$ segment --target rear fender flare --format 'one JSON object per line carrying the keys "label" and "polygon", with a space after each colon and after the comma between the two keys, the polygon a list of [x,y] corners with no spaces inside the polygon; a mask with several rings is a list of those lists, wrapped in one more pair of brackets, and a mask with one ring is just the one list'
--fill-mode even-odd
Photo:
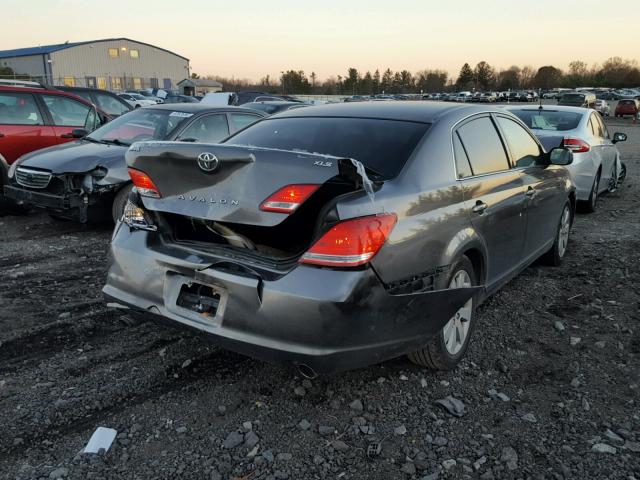
{"label": "rear fender flare", "polygon": [[[476,265],[475,259],[471,258],[471,260],[479,274],[477,280],[480,285],[486,285],[487,279],[487,275],[488,255],[486,245],[482,238],[472,226],[467,226],[454,235],[446,246],[441,259],[441,265],[451,266],[467,252],[471,250],[478,252],[482,265]],[[445,282],[449,275],[443,275],[440,281]],[[446,288],[449,286],[441,284],[438,288]]]}

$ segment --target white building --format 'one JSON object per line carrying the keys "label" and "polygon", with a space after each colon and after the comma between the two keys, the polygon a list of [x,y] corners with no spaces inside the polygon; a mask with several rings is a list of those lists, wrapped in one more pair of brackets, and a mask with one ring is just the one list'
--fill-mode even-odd
{"label": "white building", "polygon": [[125,38],[116,38],[0,51],[0,67],[9,67],[20,78],[30,77],[34,80],[56,85],[83,86],[114,90],[153,88],[176,89],[178,81],[189,77],[189,59],[165,49],[141,42]]}

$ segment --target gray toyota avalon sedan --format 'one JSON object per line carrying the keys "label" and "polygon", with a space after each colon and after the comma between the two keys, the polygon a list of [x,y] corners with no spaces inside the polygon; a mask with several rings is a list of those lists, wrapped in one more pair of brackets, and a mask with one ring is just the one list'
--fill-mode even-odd
{"label": "gray toyota avalon sedan", "polygon": [[295,109],[260,121],[218,144],[154,142],[132,144],[125,158],[135,187],[112,237],[112,261],[104,293],[120,305],[200,329],[225,348],[262,359],[294,365],[307,376],[364,366],[404,354],[417,364],[439,369],[452,369],[465,353],[474,327],[474,311],[477,305],[538,258],[557,266],[566,253],[575,204],[575,189],[564,166],[572,162],[572,152],[558,148],[547,152],[519,119],[505,110],[486,106],[425,102],[362,102]]}

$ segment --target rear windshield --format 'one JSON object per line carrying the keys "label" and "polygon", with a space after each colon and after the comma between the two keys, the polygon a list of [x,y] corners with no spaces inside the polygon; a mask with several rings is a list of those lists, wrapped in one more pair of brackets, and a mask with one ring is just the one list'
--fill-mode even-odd
{"label": "rear windshield", "polygon": [[566,131],[576,129],[579,124],[583,114],[574,112],[555,111],[549,110],[529,110],[512,110],[511,112],[517,116],[531,129],[537,130],[558,131]]}
{"label": "rear windshield", "polygon": [[391,120],[352,118],[302,117],[274,118],[259,122],[231,137],[224,143],[236,145],[254,146],[332,155],[338,157],[355,159],[387,179],[395,177],[401,170],[418,143],[430,127],[430,124]]}
{"label": "rear windshield", "polygon": [[619,103],[621,105],[635,105],[635,101],[633,100],[620,100]]}

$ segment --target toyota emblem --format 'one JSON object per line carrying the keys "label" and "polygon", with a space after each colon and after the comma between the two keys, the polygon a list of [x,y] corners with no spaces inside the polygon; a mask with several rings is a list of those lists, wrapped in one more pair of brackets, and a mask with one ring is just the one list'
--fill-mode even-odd
{"label": "toyota emblem", "polygon": [[209,173],[214,171],[218,167],[219,161],[217,157],[212,153],[204,152],[199,155],[197,160],[199,168],[203,171]]}

